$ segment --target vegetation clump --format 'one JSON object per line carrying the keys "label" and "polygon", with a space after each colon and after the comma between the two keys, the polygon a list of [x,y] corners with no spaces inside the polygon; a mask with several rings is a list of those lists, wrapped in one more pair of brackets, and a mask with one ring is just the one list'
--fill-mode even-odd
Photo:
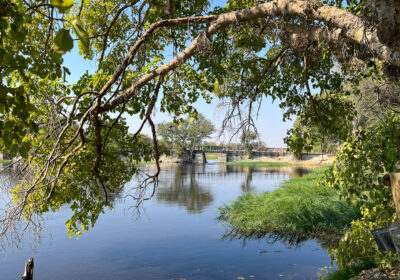
{"label": "vegetation clump", "polygon": [[359,208],[355,205],[351,205],[340,199],[338,191],[318,182],[323,175],[325,168],[316,168],[310,173],[302,177],[293,179],[283,182],[281,188],[270,192],[265,192],[258,194],[247,194],[240,197],[229,205],[219,208],[220,215],[218,219],[224,221],[230,230],[226,237],[235,238],[259,238],[264,236],[275,237],[291,244],[295,244],[310,238],[342,234],[349,228],[351,221],[357,219],[361,216]]}

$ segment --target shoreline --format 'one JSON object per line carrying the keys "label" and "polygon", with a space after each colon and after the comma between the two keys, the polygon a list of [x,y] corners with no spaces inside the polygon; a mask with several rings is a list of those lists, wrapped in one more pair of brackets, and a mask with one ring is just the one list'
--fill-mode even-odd
{"label": "shoreline", "polygon": [[254,159],[246,159],[239,161],[226,162],[227,164],[236,165],[243,165],[246,163],[256,163],[260,164],[263,163],[276,163],[287,164],[287,166],[316,166],[314,167],[323,166],[327,166],[332,165],[336,157],[337,156],[331,155],[304,155],[302,159],[297,159],[292,155],[286,155],[288,156],[274,157],[262,157]]}
{"label": "shoreline", "polygon": [[[272,157],[261,157],[253,159],[249,159],[245,158],[235,161],[223,162],[217,162],[219,163],[229,165],[247,166],[262,167],[294,167],[298,166],[305,167],[317,167],[328,166],[332,165],[336,157],[337,156],[331,155],[304,155],[302,159],[297,159],[292,155],[286,155],[288,156]],[[201,163],[186,163],[175,157],[167,157],[163,156],[160,160],[161,165],[178,164],[203,164]],[[149,162],[139,162],[138,165],[153,165],[156,163],[153,161]],[[209,157],[208,158],[206,153],[207,160],[216,160],[215,156]]]}

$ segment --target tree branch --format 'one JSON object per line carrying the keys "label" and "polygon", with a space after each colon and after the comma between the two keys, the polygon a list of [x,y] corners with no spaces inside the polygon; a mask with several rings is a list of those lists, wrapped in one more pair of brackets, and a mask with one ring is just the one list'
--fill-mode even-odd
{"label": "tree branch", "polygon": [[[380,42],[377,36],[377,31],[373,28],[368,26],[358,17],[346,11],[327,5],[320,4],[314,8],[309,1],[281,0],[262,4],[257,6],[237,11],[222,14],[218,16],[198,17],[159,21],[152,25],[132,48],[119,68],[113,76],[117,76],[129,63],[140,46],[151,33],[157,28],[163,26],[168,26],[179,25],[190,22],[195,19],[201,22],[212,22],[186,49],[173,59],[149,73],[145,75],[118,97],[105,106],[99,108],[100,112],[109,111],[132,97],[137,91],[151,80],[158,76],[163,75],[181,65],[199,51],[206,38],[209,39],[222,28],[231,24],[237,24],[237,22],[251,21],[258,18],[288,15],[306,16],[315,20],[319,20],[336,27],[330,30],[316,27],[308,31],[307,26],[285,25],[283,27],[314,37],[319,37],[329,38],[331,42],[337,41],[342,38],[369,49],[382,59],[393,65],[400,66],[400,53],[389,48]],[[103,87],[106,91],[115,78],[113,78]],[[327,31],[326,35],[323,31]]]}

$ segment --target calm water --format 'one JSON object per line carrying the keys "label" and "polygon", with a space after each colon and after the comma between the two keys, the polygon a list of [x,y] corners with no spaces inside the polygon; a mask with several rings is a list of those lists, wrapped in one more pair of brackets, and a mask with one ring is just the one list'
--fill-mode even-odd
{"label": "calm water", "polygon": [[316,279],[321,267],[330,266],[330,258],[324,249],[315,241],[304,242],[300,248],[288,248],[279,242],[273,244],[267,239],[246,241],[245,245],[242,240],[222,240],[225,229],[216,219],[218,213],[216,208],[230,202],[243,193],[270,190],[277,188],[282,180],[301,175],[298,170],[254,169],[221,165],[210,163],[205,165],[191,166],[164,166],[160,178],[160,184],[155,198],[145,203],[142,215],[138,221],[128,209],[132,202],[128,200],[117,199],[114,211],[108,211],[100,217],[95,227],[79,238],[67,238],[65,222],[70,212],[66,210],[50,215],[46,224],[51,234],[44,233],[40,244],[34,253],[28,241],[19,249],[7,249],[7,254],[1,252],[0,265],[0,280],[19,279],[23,272],[24,264],[30,256],[35,258],[34,278],[42,280],[49,279],[65,280],[76,279],[174,279],[178,280],[191,279],[252,279]]}

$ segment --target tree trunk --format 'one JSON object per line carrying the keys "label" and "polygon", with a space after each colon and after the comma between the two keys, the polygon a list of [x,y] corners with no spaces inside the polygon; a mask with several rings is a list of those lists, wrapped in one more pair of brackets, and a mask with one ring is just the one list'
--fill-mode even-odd
{"label": "tree trunk", "polygon": [[399,50],[400,48],[400,2],[397,0],[370,0],[369,3],[370,6],[375,13],[377,20],[378,35],[380,40],[385,44],[390,47]]}

